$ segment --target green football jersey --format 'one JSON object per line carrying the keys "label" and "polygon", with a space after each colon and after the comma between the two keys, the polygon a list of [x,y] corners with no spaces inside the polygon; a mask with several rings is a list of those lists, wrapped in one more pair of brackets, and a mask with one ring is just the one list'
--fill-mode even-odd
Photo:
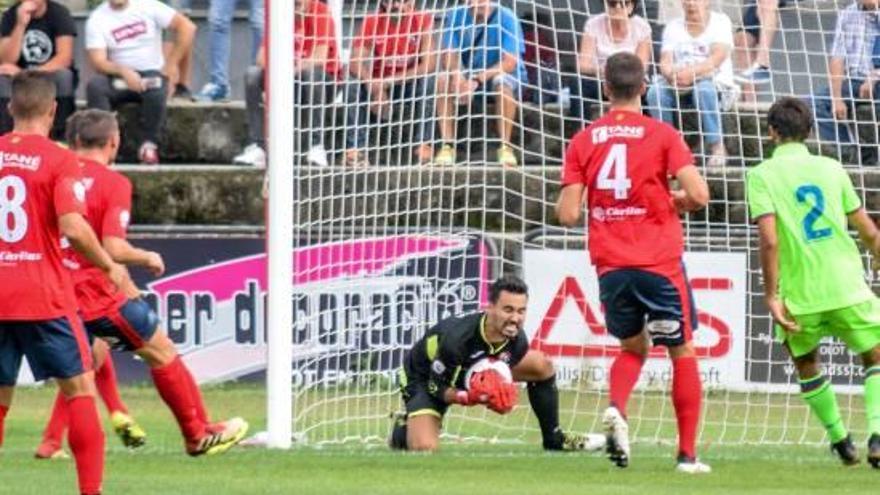
{"label": "green football jersey", "polygon": [[837,161],[824,157],[812,155],[804,144],[788,143],[777,147],[772,156],[747,173],[747,197],[752,221],[770,213],[776,216],[779,250],[780,295],[790,312],[795,315],[815,313],[855,305],[875,296],[865,281],[865,272],[857,245],[848,232],[847,215],[859,209],[862,204],[847,173]]}

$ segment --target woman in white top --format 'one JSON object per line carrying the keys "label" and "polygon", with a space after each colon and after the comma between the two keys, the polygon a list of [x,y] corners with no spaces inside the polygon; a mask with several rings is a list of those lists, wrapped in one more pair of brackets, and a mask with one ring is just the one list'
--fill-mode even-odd
{"label": "woman in white top", "polygon": [[637,55],[647,68],[651,62],[651,28],[647,21],[637,15],[633,15],[638,0],[605,0],[605,13],[591,18],[586,22],[581,38],[578,59],[582,105],[582,118],[589,120],[589,109],[592,103],[598,102],[602,97],[600,86],[605,63],[611,55],[621,52],[628,52]]}
{"label": "woman in white top", "polygon": [[685,18],[675,19],[664,28],[660,62],[660,74],[649,89],[647,97],[650,115],[674,125],[674,110],[685,106],[697,109],[705,146],[709,154],[707,164],[711,166],[721,166],[725,164],[726,154],[722,137],[722,126],[719,101],[719,86],[733,86],[733,73],[730,55],[733,45],[733,34],[731,21],[727,15],[709,10],[708,0],[681,0]]}

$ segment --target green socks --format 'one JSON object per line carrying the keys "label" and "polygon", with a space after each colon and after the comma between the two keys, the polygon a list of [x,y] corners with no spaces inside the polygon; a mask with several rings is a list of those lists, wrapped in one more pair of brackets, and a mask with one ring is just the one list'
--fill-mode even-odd
{"label": "green socks", "polygon": [[880,365],[875,365],[865,370],[864,393],[864,400],[868,431],[869,434],[880,433]]}
{"label": "green socks", "polygon": [[[848,436],[842,420],[836,398],[829,382],[821,375],[812,378],[800,380],[801,396],[809,406],[813,413],[821,422],[827,431],[832,443],[836,443]],[[880,369],[878,369],[875,380],[876,384],[877,397],[880,398]],[[866,403],[867,401],[867,380],[866,382]]]}

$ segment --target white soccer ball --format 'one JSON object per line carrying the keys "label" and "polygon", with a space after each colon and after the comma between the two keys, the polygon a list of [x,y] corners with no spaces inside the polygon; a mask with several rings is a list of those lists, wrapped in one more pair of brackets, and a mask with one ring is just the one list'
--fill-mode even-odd
{"label": "white soccer ball", "polygon": [[465,386],[469,388],[472,374],[492,369],[497,372],[505,382],[512,383],[513,381],[512,373],[510,367],[503,361],[492,358],[485,358],[478,361],[471,366],[466,373],[465,378]]}

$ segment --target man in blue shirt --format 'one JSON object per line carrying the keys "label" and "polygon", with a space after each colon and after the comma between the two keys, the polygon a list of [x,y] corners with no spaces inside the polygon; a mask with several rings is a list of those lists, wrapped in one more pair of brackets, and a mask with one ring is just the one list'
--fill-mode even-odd
{"label": "man in blue shirt", "polygon": [[458,105],[469,105],[475,93],[482,91],[496,96],[496,107],[499,115],[498,130],[502,144],[498,151],[498,162],[505,166],[517,167],[518,160],[510,146],[511,136],[520,98],[520,85],[527,80],[526,71],[522,56],[525,50],[524,36],[519,20],[513,11],[496,3],[496,0],[469,0],[467,5],[454,8],[445,16],[441,42],[441,68],[437,88],[437,114],[439,118],[442,145],[434,160],[435,165],[455,165],[455,121]]}

